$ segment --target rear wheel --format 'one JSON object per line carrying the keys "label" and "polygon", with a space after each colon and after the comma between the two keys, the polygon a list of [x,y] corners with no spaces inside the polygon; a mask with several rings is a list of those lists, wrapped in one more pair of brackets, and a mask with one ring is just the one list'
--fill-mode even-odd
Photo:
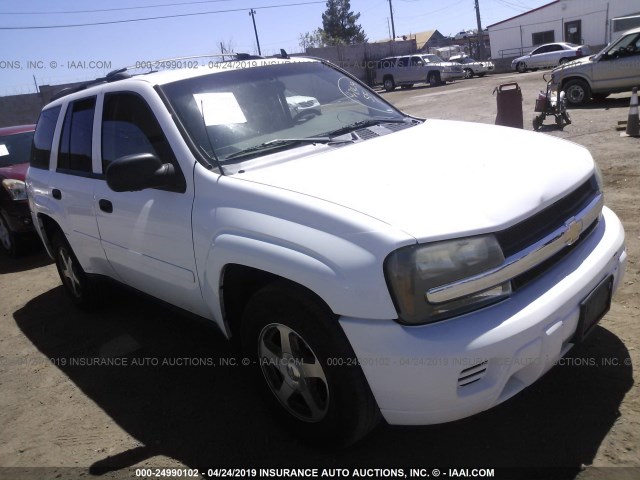
{"label": "rear wheel", "polygon": [[77,306],[87,309],[91,309],[99,305],[102,298],[101,291],[98,286],[97,281],[91,278],[84,272],[73,251],[62,232],[57,232],[53,237],[52,242],[54,257],[57,269],[65,290],[71,299]]}
{"label": "rear wheel", "polygon": [[388,92],[393,91],[396,87],[393,77],[386,77],[383,82],[384,89]]}
{"label": "rear wheel", "polygon": [[572,105],[580,105],[585,103],[589,100],[590,96],[590,91],[589,87],[585,81],[578,79],[568,81],[564,86],[563,89],[565,93],[567,102]]}
{"label": "rear wheel", "polygon": [[375,426],[379,419],[379,411],[360,367],[353,362],[354,353],[336,318],[319,300],[302,288],[283,282],[266,286],[254,295],[245,309],[242,326],[242,345],[245,356],[250,358],[255,377],[268,401],[296,433],[313,442],[327,442],[347,446],[359,440]]}

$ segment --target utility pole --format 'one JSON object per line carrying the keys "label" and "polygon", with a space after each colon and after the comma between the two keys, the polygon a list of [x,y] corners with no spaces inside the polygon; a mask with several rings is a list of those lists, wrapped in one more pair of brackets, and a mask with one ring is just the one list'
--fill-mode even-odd
{"label": "utility pole", "polygon": [[396,36],[395,32],[395,28],[393,15],[392,0],[389,0],[390,14],[391,19],[392,35],[392,41],[395,41]]}
{"label": "utility pole", "polygon": [[261,50],[256,26],[255,17],[256,11],[252,8],[249,13],[249,14],[252,18],[254,31],[258,50],[258,53],[261,57]]}
{"label": "utility pole", "polygon": [[484,60],[484,37],[481,22],[479,6],[479,0],[475,0],[475,6],[477,19],[478,37],[478,50],[479,60],[482,61]]}

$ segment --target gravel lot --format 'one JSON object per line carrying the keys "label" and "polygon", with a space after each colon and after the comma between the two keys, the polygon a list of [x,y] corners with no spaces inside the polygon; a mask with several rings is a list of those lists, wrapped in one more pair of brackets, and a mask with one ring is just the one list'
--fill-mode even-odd
{"label": "gravel lot", "polygon": [[[640,329],[639,267],[640,263],[640,139],[620,137],[614,126],[628,117],[629,95],[614,95],[608,100],[571,111],[573,124],[558,132],[551,117],[544,132],[587,146],[603,171],[607,204],[622,218],[627,234],[629,261],[626,277],[610,311],[586,342],[536,384],[495,409],[465,420],[443,425],[405,428],[381,426],[361,443],[345,452],[303,445],[281,428],[255,395],[242,366],[219,366],[221,358],[234,358],[234,351],[208,323],[181,314],[140,296],[116,289],[112,306],[89,315],[74,308],[64,295],[55,268],[40,250],[16,260],[0,259],[0,478],[73,478],[100,475],[105,478],[133,478],[131,467],[187,467],[205,470],[218,467],[297,467],[334,468],[359,467],[449,468],[565,467],[569,470],[541,470],[541,478],[640,478],[640,398],[634,365],[639,365]],[[384,93],[384,97],[408,113],[423,117],[494,123],[496,112],[495,86],[517,80],[523,91],[525,128],[532,130],[533,107],[538,91],[546,87],[540,72],[518,75],[500,75],[471,79],[435,88],[423,87]],[[473,156],[490,155],[493,144],[467,145],[462,137],[456,145],[438,145],[438,139],[424,139],[430,151]],[[95,358],[127,360],[127,365],[86,364]],[[185,365],[187,357],[207,360],[203,365]]]}

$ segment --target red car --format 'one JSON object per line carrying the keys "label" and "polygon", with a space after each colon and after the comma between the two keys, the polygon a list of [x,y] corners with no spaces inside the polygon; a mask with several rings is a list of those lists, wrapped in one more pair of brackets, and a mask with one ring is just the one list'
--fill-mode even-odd
{"label": "red car", "polygon": [[0,181],[3,185],[0,189],[0,250],[12,256],[18,253],[21,244],[20,240],[22,236],[35,234],[27,199],[24,180],[28,169],[35,125],[23,125],[0,128]]}

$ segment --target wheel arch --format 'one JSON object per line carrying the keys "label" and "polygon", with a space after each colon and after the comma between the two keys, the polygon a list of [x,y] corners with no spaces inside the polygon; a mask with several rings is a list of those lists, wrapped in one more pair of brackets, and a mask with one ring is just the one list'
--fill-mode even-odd
{"label": "wheel arch", "polygon": [[51,217],[49,215],[42,213],[38,213],[36,217],[36,228],[40,236],[46,251],[49,256],[54,259],[53,247],[52,240],[55,234],[59,232],[64,234],[64,232],[60,225]]}
{"label": "wheel arch", "polygon": [[221,272],[220,287],[221,294],[220,301],[227,335],[235,341],[240,338],[242,319],[245,309],[251,298],[259,291],[269,285],[279,284],[284,288],[288,288],[310,298],[330,315],[337,317],[325,300],[307,287],[282,276],[250,266],[235,263],[231,263],[224,266]]}
{"label": "wheel arch", "polygon": [[581,75],[583,74],[576,73],[561,79],[560,85],[560,89],[563,90],[568,82],[574,80],[580,80],[585,82],[591,91],[592,91],[592,87],[591,83],[586,75]]}
{"label": "wheel arch", "polygon": [[[214,238],[202,267],[201,286],[204,301],[211,317],[229,338],[237,331],[234,322],[241,317],[242,311],[251,295],[267,284],[281,281],[309,292],[332,313],[359,318],[386,319],[398,318],[381,270],[376,274],[381,266],[372,253],[352,243],[336,238],[326,238],[325,249],[341,252],[341,256],[331,259],[320,253],[299,248],[294,244],[273,243],[266,238],[253,238],[228,232]],[[353,302],[354,298],[366,298],[366,301]]]}

